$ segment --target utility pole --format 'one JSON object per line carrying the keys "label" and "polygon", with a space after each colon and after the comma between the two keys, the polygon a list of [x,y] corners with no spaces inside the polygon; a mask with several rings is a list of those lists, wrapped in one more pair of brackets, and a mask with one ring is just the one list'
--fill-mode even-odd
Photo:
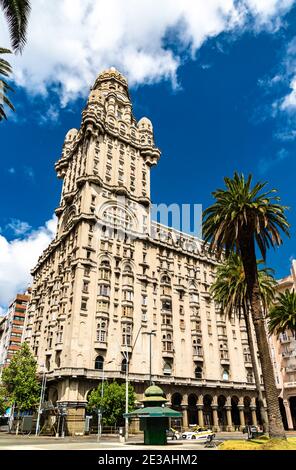
{"label": "utility pole", "polygon": [[[129,355],[128,351],[127,334],[127,326],[126,328],[125,340],[126,348],[126,373],[126,380],[125,399],[125,413],[128,413],[128,383],[129,363]],[[128,417],[125,417],[125,440],[126,442],[128,438],[128,434],[129,428],[128,430],[129,424]]]}
{"label": "utility pole", "polygon": [[42,381],[40,398],[38,410],[38,414],[37,418],[35,435],[38,436],[40,429],[40,421],[42,410],[42,405],[44,401],[45,392],[46,386],[46,381],[45,366],[43,363],[43,372]]}

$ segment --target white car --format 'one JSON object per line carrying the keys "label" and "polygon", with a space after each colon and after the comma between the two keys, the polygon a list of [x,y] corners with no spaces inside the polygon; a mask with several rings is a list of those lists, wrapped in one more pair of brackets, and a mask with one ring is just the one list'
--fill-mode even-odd
{"label": "white car", "polygon": [[188,439],[195,440],[205,442],[215,437],[215,433],[212,430],[208,429],[207,430],[199,429],[200,430],[195,430],[183,432],[182,435],[182,439],[183,439],[190,440]]}

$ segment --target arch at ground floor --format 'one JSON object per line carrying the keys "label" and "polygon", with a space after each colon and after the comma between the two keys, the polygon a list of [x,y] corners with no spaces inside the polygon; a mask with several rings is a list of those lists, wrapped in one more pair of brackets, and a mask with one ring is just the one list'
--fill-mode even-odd
{"label": "arch at ground floor", "polygon": [[279,398],[281,414],[282,416],[284,426],[286,430],[296,430],[296,390],[291,390],[289,394],[290,395],[284,394],[284,398]]}

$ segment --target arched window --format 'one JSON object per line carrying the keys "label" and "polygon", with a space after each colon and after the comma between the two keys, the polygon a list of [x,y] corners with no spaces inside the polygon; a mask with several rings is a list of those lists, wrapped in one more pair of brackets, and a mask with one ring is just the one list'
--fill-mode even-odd
{"label": "arched window", "polygon": [[107,322],[104,320],[102,320],[98,323],[97,328],[97,341],[100,342],[106,342],[107,338]]}
{"label": "arched window", "polygon": [[223,372],[223,376],[222,374],[223,380],[228,381],[229,379],[229,372],[225,369]]}
{"label": "arched window", "polygon": [[108,260],[103,260],[100,265],[99,272],[99,280],[110,280],[110,264]]}
{"label": "arched window", "polygon": [[249,370],[247,373],[247,383],[253,383],[254,379],[253,380],[253,375],[252,371]]}
{"label": "arched window", "polygon": [[201,339],[197,337],[192,340],[193,350],[193,354],[198,356],[202,356],[203,355],[203,351],[201,343]]}
{"label": "arched window", "polygon": [[166,284],[171,285],[171,281],[169,276],[167,275],[163,275],[161,279],[161,284]]}
{"label": "arched window", "polygon": [[195,378],[198,379],[202,379],[202,368],[199,366],[198,365],[195,369]]}
{"label": "arched window", "polygon": [[228,348],[227,343],[220,343],[220,359],[224,359],[228,360]]}
{"label": "arched window", "polygon": [[121,367],[121,372],[126,373],[127,369],[127,362],[125,358],[122,360]]}
{"label": "arched window", "polygon": [[170,363],[165,363],[163,369],[163,374],[166,375],[171,375],[172,373],[172,368]]}
{"label": "arched window", "polygon": [[250,351],[248,347],[245,347],[244,350],[244,358],[245,362],[252,362]]}
{"label": "arched window", "polygon": [[163,347],[163,351],[172,352],[173,350],[173,348],[172,335],[169,333],[165,334],[164,333],[162,339]]}
{"label": "arched window", "polygon": [[102,217],[103,220],[113,225],[114,227],[128,229],[132,229],[133,227],[133,222],[131,217],[124,208],[123,208],[116,206],[110,206],[104,210]]}
{"label": "arched window", "polygon": [[132,337],[132,326],[130,325],[124,325],[122,329],[122,344],[125,346],[129,346],[131,345]]}
{"label": "arched window", "polygon": [[98,370],[103,370],[104,364],[104,357],[102,356],[97,356],[95,360],[95,369]]}

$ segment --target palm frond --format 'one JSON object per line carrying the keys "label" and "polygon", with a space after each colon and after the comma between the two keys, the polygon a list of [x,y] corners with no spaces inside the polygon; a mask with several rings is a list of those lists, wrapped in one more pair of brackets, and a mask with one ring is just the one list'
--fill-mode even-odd
{"label": "palm frond", "polygon": [[29,0],[0,0],[0,6],[3,10],[8,23],[9,30],[12,47],[14,52],[21,52],[26,42],[26,38],[28,21],[29,14],[31,9]]}
{"label": "palm frond", "polygon": [[[12,87],[1,77],[9,77],[12,71],[11,67],[8,61],[7,61],[0,57],[0,121],[7,118],[4,107],[4,105],[8,106],[12,111],[16,110],[6,94],[10,91],[13,91]],[[10,49],[0,48],[0,54],[6,54],[11,53]]]}
{"label": "palm frond", "polygon": [[287,290],[283,293],[280,293],[275,302],[269,313],[268,328],[270,334],[278,335],[285,332],[289,330],[296,333],[296,294],[294,290],[292,291]]}
{"label": "palm frond", "polygon": [[203,235],[205,243],[209,243],[210,250],[220,255],[225,250],[227,256],[232,252],[240,252],[240,244],[243,234],[248,233],[255,240],[263,258],[266,259],[266,252],[268,248],[277,246],[282,243],[281,232],[289,236],[289,224],[286,218],[285,212],[288,208],[279,204],[279,198],[275,189],[262,192],[267,183],[263,182],[256,183],[251,189],[252,177],[250,174],[247,179],[242,175],[235,173],[233,178],[224,177],[225,189],[219,189],[213,192],[215,200],[214,204],[206,209],[203,214]]}

